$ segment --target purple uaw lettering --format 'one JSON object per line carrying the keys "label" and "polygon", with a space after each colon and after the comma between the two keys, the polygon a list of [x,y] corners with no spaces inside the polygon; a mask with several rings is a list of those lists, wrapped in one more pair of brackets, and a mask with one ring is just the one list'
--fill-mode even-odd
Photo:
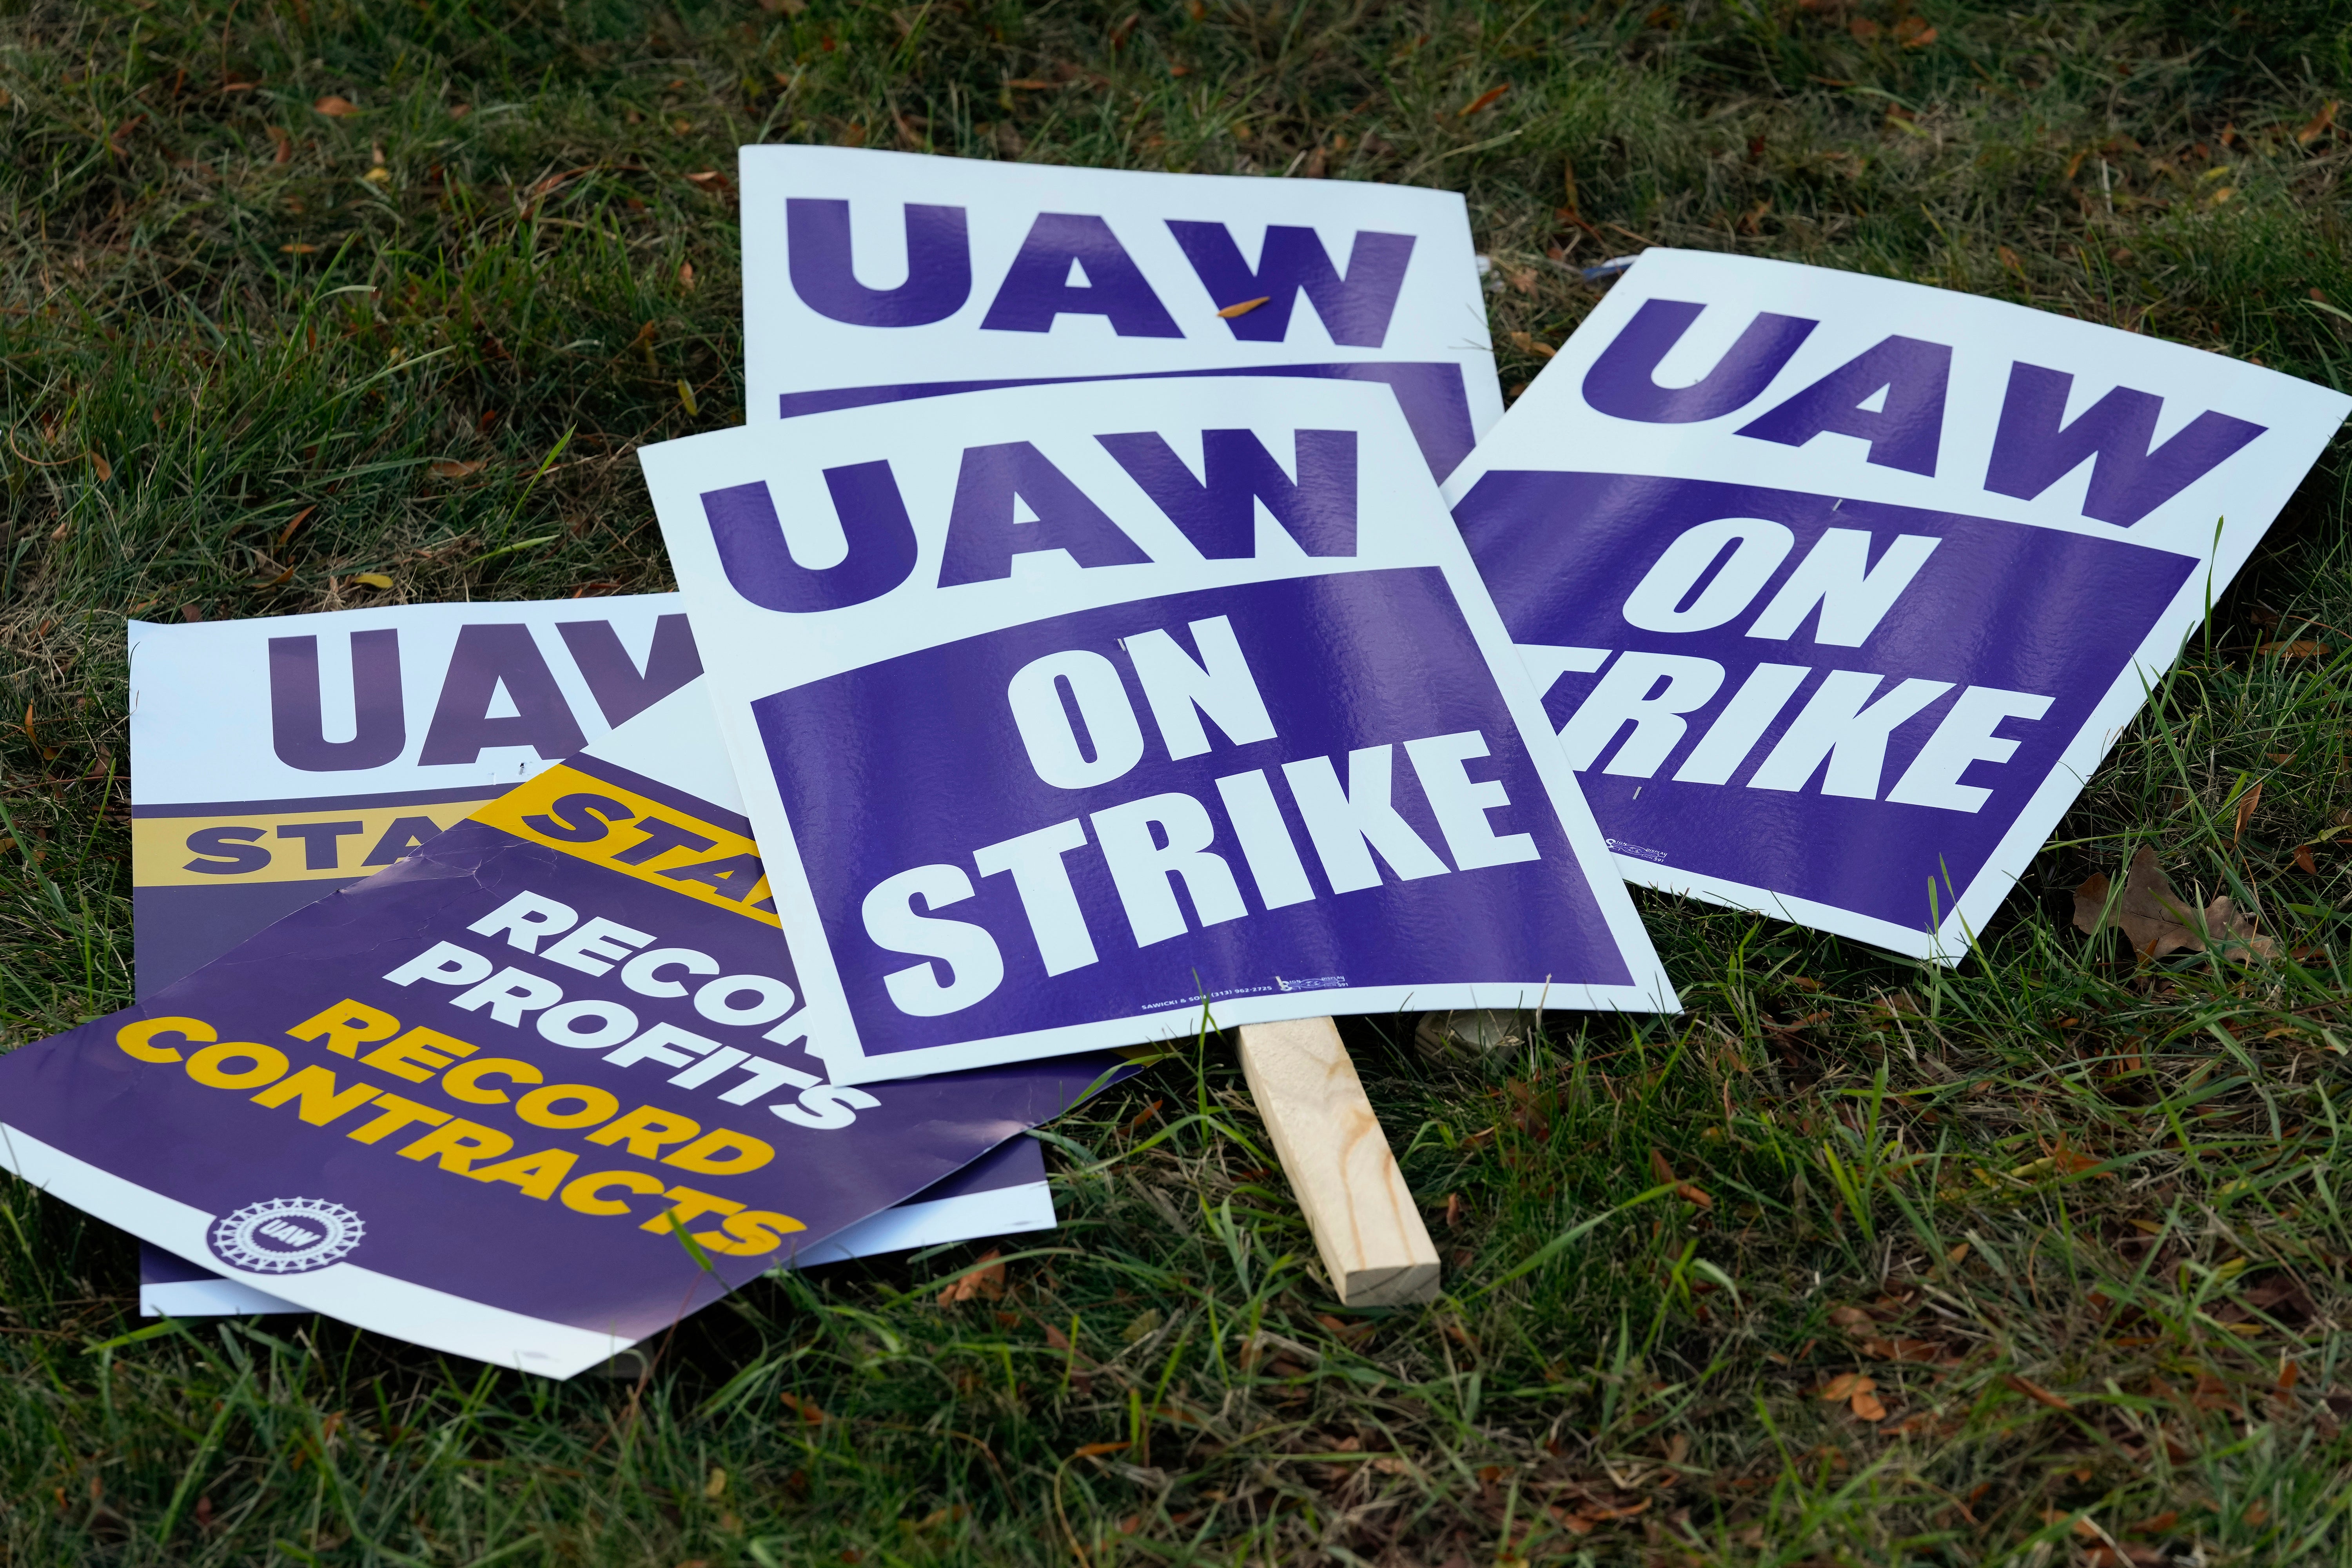
{"label": "purple uaw lettering", "polygon": [[1294,481],[1253,430],[1211,429],[1202,431],[1204,475],[1198,480],[1163,437],[1155,431],[1101,435],[1096,438],[1205,559],[1240,559],[1255,553],[1256,510],[1260,503],[1307,554],[1317,556],[1355,555],[1359,490],[1357,433],[1352,430],[1299,430],[1294,433],[1297,479]]}
{"label": "purple uaw lettering", "polygon": [[611,621],[598,620],[561,622],[556,626],[608,725],[616,727],[702,674],[702,668],[687,615],[680,613],[658,616],[645,667],[641,671],[625,648]]}
{"label": "purple uaw lettering", "polygon": [[1707,307],[1700,303],[1652,298],[1643,302],[1632,320],[1597,356],[1581,386],[1589,405],[1612,417],[1651,423],[1696,423],[1714,419],[1739,409],[1761,395],[1819,324],[1816,321],[1759,311],[1721,359],[1699,380],[1685,387],[1663,387],[1654,380],[1659,365]]}
{"label": "purple uaw lettering", "polygon": [[[461,628],[419,759],[425,765],[475,763],[484,749],[527,746],[550,762],[581,749],[587,741],[536,644],[530,626],[521,623],[469,624]],[[490,710],[502,691],[515,711],[495,716]]]}
{"label": "purple uaw lettering", "polygon": [[[969,447],[963,452],[944,546],[939,585],[943,587],[1010,578],[1014,554],[1063,551],[1082,568],[1145,563],[1151,558],[1097,504],[1028,441]],[[1023,504],[1032,511],[1026,521],[1018,515]]]}
{"label": "purple uaw lettering", "polygon": [[1265,303],[1224,321],[1236,341],[1280,342],[1286,340],[1296,300],[1303,292],[1335,345],[1376,348],[1382,346],[1415,243],[1415,236],[1361,230],[1354,234],[1346,273],[1339,273],[1312,226],[1268,226],[1256,268],[1248,266],[1224,223],[1170,219],[1167,226],[1219,310],[1262,298]]}
{"label": "purple uaw lettering", "polygon": [[909,203],[903,206],[907,274],[903,283],[881,289],[862,284],[855,276],[849,202],[835,199],[788,198],[786,204],[788,272],[794,291],[808,307],[829,319],[856,326],[898,328],[928,325],[953,316],[969,299],[972,283],[965,210],[961,207]]}
{"label": "purple uaw lettering", "polygon": [[2263,434],[2267,427],[2214,411],[2202,412],[2158,447],[2153,444],[2163,399],[2147,393],[2118,385],[2069,423],[2063,419],[2074,378],[2067,374],[2016,361],[2012,366],[1983,488],[2031,501],[2090,459],[2094,463],[2082,515],[2126,528],[2133,525]]}
{"label": "purple uaw lettering", "polygon": [[888,462],[878,460],[825,469],[823,474],[848,548],[842,561],[825,568],[805,568],[793,556],[767,483],[760,480],[702,493],[700,497],[720,564],[733,588],[751,603],[778,613],[814,613],[861,605],[895,589],[911,575],[919,552],[916,533]]}
{"label": "purple uaw lettering", "polygon": [[1869,444],[1868,463],[1932,477],[1936,473],[1952,350],[1947,345],[1893,334],[1742,427],[1738,435],[1801,447],[1824,432],[1857,437]]}
{"label": "purple uaw lettering", "polygon": [[404,712],[397,629],[379,628],[350,634],[355,733],[347,741],[329,742],[324,737],[319,643],[317,636],[270,637],[268,647],[273,751],[289,767],[308,772],[361,771],[381,766],[399,757],[405,744]]}
{"label": "purple uaw lettering", "polygon": [[[1097,216],[1048,213],[1037,216],[981,324],[984,330],[1049,332],[1063,314],[1101,315],[1119,337],[1181,338],[1184,335],[1105,220]],[[1084,281],[1072,281],[1075,270]]]}

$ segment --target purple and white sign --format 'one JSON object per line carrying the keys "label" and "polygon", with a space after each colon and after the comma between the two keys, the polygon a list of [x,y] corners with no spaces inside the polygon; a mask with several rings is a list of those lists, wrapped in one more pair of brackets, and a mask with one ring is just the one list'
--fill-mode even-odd
{"label": "purple and white sign", "polygon": [[2343,419],[2352,399],[2253,365],[1993,300],[1778,262],[1654,249],[1642,257],[1445,489],[1461,528],[1624,875],[1634,881],[1771,913],[1921,957],[1956,963]]}
{"label": "purple and white sign", "polygon": [[919,420],[890,406],[845,410],[666,443],[641,452],[801,976],[836,1080],[866,1082],[1309,1015],[1447,1006],[1672,1008],[1676,1003],[1393,400],[1377,387],[1234,379],[1013,388],[934,399]]}
{"label": "purple and white sign", "polygon": [[397,864],[282,919],[219,960],[114,1014],[0,1058],[0,1163],[27,1181],[241,1287],[435,1348],[562,1377],[595,1363],[766,1269],[797,1261],[1068,1106],[1122,1067],[1116,1057],[1007,1068],[866,1089],[829,1079],[811,1041],[827,1021],[803,1002],[703,690],[686,689],[439,834]]}
{"label": "purple and white sign", "polygon": [[1082,169],[829,147],[749,146],[740,149],[747,397],[752,420],[1055,379],[1244,374],[1364,382],[1391,388],[1434,474],[1449,473],[1503,411],[1464,200],[1457,193],[1364,183]]}
{"label": "purple and white sign", "polygon": [[[578,600],[392,605],[303,616],[183,624],[129,623],[135,942],[142,998],[225,954],[289,913],[397,861],[526,778],[552,765],[698,678],[701,665],[677,595]],[[1017,1139],[930,1191],[857,1225],[801,1263],[1051,1227],[1055,1220],[1042,1154],[1034,1140]],[[142,1248],[142,1310],[187,1315],[295,1310],[291,1306],[149,1247]],[[707,703],[700,754],[723,754]],[[730,775],[702,781],[740,813]]]}

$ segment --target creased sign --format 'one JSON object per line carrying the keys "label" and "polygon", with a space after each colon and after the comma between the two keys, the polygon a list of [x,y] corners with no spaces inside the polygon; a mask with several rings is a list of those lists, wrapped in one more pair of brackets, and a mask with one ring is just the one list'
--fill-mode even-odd
{"label": "creased sign", "polygon": [[[486,604],[394,605],[312,615],[189,624],[130,623],[134,932],[142,997],[228,952],[286,914],[395,862],[523,780],[604,735],[699,676],[700,662],[677,595]],[[1015,1140],[933,1192],[854,1227],[824,1250],[843,1257],[1052,1226],[1055,1218],[1042,1156],[1034,1140]],[[289,1309],[148,1247],[142,1252],[142,1299],[177,1314]],[[715,718],[702,749],[716,754]]]}
{"label": "creased sign", "polygon": [[1607,859],[1393,401],[1375,387],[1231,380],[1018,388],[936,399],[919,421],[892,407],[846,410],[670,442],[641,453],[675,565],[712,668],[715,696],[812,1009],[840,1019],[823,1037],[837,1079],[864,1081],[1182,1034],[1200,1026],[1411,1006],[1671,1008],[1673,993]]}
{"label": "creased sign", "polygon": [[1538,685],[1588,798],[1628,879],[1772,913],[1922,957],[1957,962],[2336,428],[2352,400],[2260,367],[1997,301],[1776,262],[1655,250],[1644,254],[1447,487],[1457,521]]}
{"label": "creased sign", "polygon": [[1433,472],[1448,473],[1502,412],[1463,197],[1456,193],[1364,183],[1095,170],[827,147],[751,146],[740,149],[747,395],[753,421],[986,387],[1088,377],[1244,374],[1367,382],[1391,388]]}
{"label": "creased sign", "polygon": [[205,1259],[228,1280],[358,1325],[488,1361],[566,1376],[931,1184],[1080,1098],[1117,1058],[1003,1069],[866,1090],[828,1079],[808,1037],[825,1022],[800,996],[701,689],[682,689],[369,879],[293,913],[214,963],[117,1013],[0,1058],[0,1161],[26,1180],[180,1258]]}

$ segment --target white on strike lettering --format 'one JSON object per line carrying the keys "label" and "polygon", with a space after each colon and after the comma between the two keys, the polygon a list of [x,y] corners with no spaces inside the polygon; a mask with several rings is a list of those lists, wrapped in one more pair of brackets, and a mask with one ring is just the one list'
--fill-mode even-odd
{"label": "white on strike lettering", "polygon": [[[1763,587],[1794,547],[1794,532],[1782,523],[1758,518],[1725,518],[1701,523],[1683,532],[1666,549],[1626,599],[1621,612],[1627,623],[1645,630],[1674,633],[1697,632],[1721,626],[1740,613]],[[1732,552],[1687,607],[1682,605],[1728,547]]]}
{"label": "white on strike lettering", "polygon": [[1204,805],[1189,795],[1171,791],[1094,813],[1092,820],[1097,837],[1139,948],[1183,934],[1188,928],[1171,885],[1181,879],[1203,926],[1240,918],[1248,913],[1225,859],[1210,850],[1217,831]]}
{"label": "white on strike lettering", "polygon": [[1073,819],[974,850],[974,865],[983,877],[1010,872],[1049,977],[1094,963],[1098,959],[1064,858],[1068,852],[1084,847],[1088,840],[1081,821]]}
{"label": "white on strike lettering", "polygon": [[1559,738],[1575,772],[1588,771],[1626,722],[1636,726],[1605,772],[1624,776],[1651,777],[1684,737],[1689,723],[1682,715],[1698,710],[1713,699],[1725,679],[1724,667],[1711,659],[1635,650],[1620,656],[1559,731]]}
{"label": "white on strike lettering", "polygon": [[1345,893],[1379,885],[1381,879],[1370,853],[1374,848],[1401,879],[1412,879],[1443,874],[1449,869],[1391,804],[1392,745],[1353,749],[1348,757],[1349,781],[1343,789],[1329,757],[1316,757],[1284,764],[1283,770],[1333,891]]}
{"label": "white on strike lettering", "polygon": [[1828,528],[1746,633],[1749,637],[1785,639],[1792,636],[1817,605],[1821,612],[1814,640],[1825,644],[1859,647],[1871,635],[1942,541],[1931,535],[1897,535],[1874,566],[1868,563],[1872,536],[1866,531]]}
{"label": "white on strike lettering", "polygon": [[[1118,668],[1098,653],[1075,648],[1043,657],[1023,667],[1009,682],[1007,696],[1015,723],[1036,776],[1057,788],[1081,789],[1113,782],[1141,761],[1144,740]],[[1066,687],[1084,723],[1094,755],[1087,757],[1062,695]]]}
{"label": "white on strike lettering", "polygon": [[1877,700],[1864,703],[1885,678],[1864,671],[1832,670],[1749,780],[1748,787],[1789,791],[1801,790],[1825,758],[1829,763],[1822,794],[1865,799],[1876,798],[1888,738],[1895,728],[1920,712],[1951,688],[1951,683],[1910,678]]}
{"label": "white on strike lettering", "polygon": [[[1096,964],[1109,928],[1089,918],[1078,889],[1100,879],[1075,876],[1071,857],[1097,852],[1136,947],[1149,947],[1202,928],[1312,901],[1318,894],[1266,768],[1230,773],[1214,780],[1223,821],[1202,797],[1183,791],[1160,791],[973,850],[972,863],[982,877],[1008,874],[1047,978]],[[1346,755],[1346,783],[1330,755],[1297,759],[1280,768],[1332,896],[1412,879],[1540,859],[1533,833],[1499,830],[1491,815],[1513,805],[1503,782],[1472,778],[1468,764],[1493,753],[1482,731],[1469,730],[1404,741],[1403,752],[1453,861],[1450,866],[1396,806],[1393,792],[1396,745],[1357,748]],[[993,993],[1003,978],[1002,951],[989,930],[928,912],[976,896],[971,879],[957,866],[935,863],[898,873],[877,885],[862,901],[866,933],[882,950],[946,962],[950,977],[943,979],[935,961],[884,975],[885,989],[902,1013],[934,1017],[971,1005]],[[1255,904],[1246,898],[1227,846],[1237,847],[1255,889]]]}
{"label": "white on strike lettering", "polygon": [[2003,763],[2013,755],[2021,742],[1993,733],[2002,721],[2009,718],[2039,720],[2053,703],[2050,697],[1989,687],[1971,687],[1961,695],[1885,798],[1891,801],[1974,813],[1979,811],[1992,793],[1990,789],[1958,783],[1960,774],[1975,762]]}
{"label": "white on strike lettering", "polygon": [[1123,647],[1134,666],[1171,760],[1181,760],[1211,750],[1201,719],[1205,713],[1235,746],[1273,739],[1276,732],[1228,618],[1222,616],[1189,623],[1202,658],[1196,662],[1166,630],[1154,630],[1123,639]]}
{"label": "white on strike lettering", "polygon": [[912,906],[919,898],[929,910],[972,899],[975,891],[968,875],[955,865],[935,864],[913,868],[885,879],[866,893],[860,909],[867,937],[886,951],[925,957],[947,964],[950,978],[941,982],[935,963],[926,962],[885,975],[885,987],[894,1005],[911,1016],[935,1016],[955,1012],[982,1000],[995,990],[1004,977],[1002,954],[990,932],[977,924],[917,913]]}
{"label": "white on strike lettering", "polygon": [[1811,671],[1807,666],[1760,663],[1742,684],[1673,777],[1676,782],[1726,784]]}

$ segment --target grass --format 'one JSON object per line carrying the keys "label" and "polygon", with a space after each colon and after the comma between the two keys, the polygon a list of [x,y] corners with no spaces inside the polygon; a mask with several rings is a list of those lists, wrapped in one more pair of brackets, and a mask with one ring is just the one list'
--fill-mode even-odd
{"label": "grass", "polygon": [[[1544,1018],[1540,1039],[1492,1058],[1430,1060],[1385,1021],[1349,1026],[1360,1065],[1448,1261],[1445,1299],[1427,1311],[1349,1314],[1336,1307],[1223,1047],[1212,1040],[1052,1129],[1065,1226],[982,1268],[980,1247],[764,1281],[678,1327],[641,1379],[548,1384],[299,1318],[141,1324],[128,1241],[14,1184],[0,1194],[0,1552],[8,1563],[2296,1563],[2352,1561],[2345,967],[2352,571],[2339,442],[1961,969],[1945,973],[1751,917],[1651,898],[1643,906],[1690,1008],[1678,1019]],[[1577,268],[1650,241],[1814,261],[1996,295],[2347,384],[2352,284],[2336,100],[2352,93],[2352,24],[2340,2],[1704,0],[1654,5],[945,0],[734,3],[12,0],[0,9],[1,699],[24,722],[0,734],[0,1010],[23,1041],[129,999],[121,616],[259,615],[405,598],[520,597],[667,585],[633,447],[737,417],[736,216],[730,153],[747,140],[819,140],[1033,160],[1440,184],[1467,191],[1510,388],[1600,296]],[[2072,888],[2148,844],[2178,883],[2256,903],[2277,957],[2143,962],[2072,929]]]}

